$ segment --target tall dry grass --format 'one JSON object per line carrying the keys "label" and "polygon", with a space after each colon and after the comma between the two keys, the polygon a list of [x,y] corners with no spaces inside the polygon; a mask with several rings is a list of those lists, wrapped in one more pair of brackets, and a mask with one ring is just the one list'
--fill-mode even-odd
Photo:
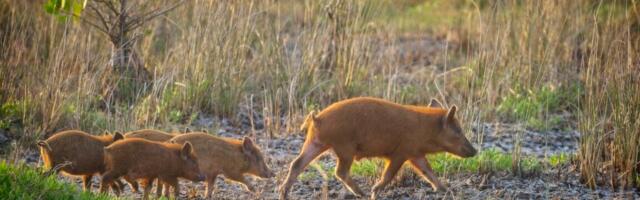
{"label": "tall dry grass", "polygon": [[[474,74],[470,90],[463,94],[480,93],[481,106],[500,107],[510,93],[522,89],[534,96],[543,87],[549,85],[556,88],[578,88],[577,98],[570,98],[558,102],[564,110],[572,112],[577,121],[577,128],[582,133],[578,155],[579,165],[583,181],[592,188],[601,185],[629,187],[638,186],[638,170],[640,142],[639,121],[637,117],[640,112],[640,99],[637,93],[640,86],[640,62],[638,53],[640,49],[640,34],[637,29],[640,23],[639,7],[635,1],[579,1],[563,2],[541,1],[522,2],[516,1],[501,1],[486,5],[489,12],[477,19],[482,26],[473,26],[479,29],[476,55],[472,61]],[[536,118],[544,118],[553,113],[544,112],[538,113],[523,113]]]}
{"label": "tall dry grass", "polygon": [[593,27],[588,38],[588,49],[585,61],[586,69],[583,78],[586,90],[584,98],[583,106],[579,113],[579,128],[583,134],[581,139],[579,156],[580,160],[580,167],[583,181],[593,188],[603,185],[626,188],[640,186],[638,175],[640,171],[640,132],[638,128],[640,124],[640,97],[638,93],[640,89],[640,34],[638,30],[640,23],[640,8],[635,1],[624,2],[605,6],[601,2],[597,8],[602,14],[601,18],[597,18],[599,27]]}

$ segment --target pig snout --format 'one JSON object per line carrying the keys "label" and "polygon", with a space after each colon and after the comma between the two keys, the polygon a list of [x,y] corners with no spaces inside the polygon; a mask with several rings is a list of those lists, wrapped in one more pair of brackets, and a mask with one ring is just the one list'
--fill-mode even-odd
{"label": "pig snout", "polygon": [[258,173],[259,177],[264,178],[271,178],[275,177],[275,173],[270,170],[266,169],[268,170],[260,170],[259,175]]}
{"label": "pig snout", "polygon": [[257,168],[257,175],[262,178],[270,178],[275,177],[275,173],[270,169],[264,161],[256,164],[259,165],[255,168]]}
{"label": "pig snout", "polygon": [[275,173],[271,171],[268,171],[266,174],[265,178],[271,178],[275,177]]}
{"label": "pig snout", "polygon": [[477,154],[477,150],[470,144],[466,145],[464,145],[463,148],[464,155],[462,156],[466,158],[475,156]]}

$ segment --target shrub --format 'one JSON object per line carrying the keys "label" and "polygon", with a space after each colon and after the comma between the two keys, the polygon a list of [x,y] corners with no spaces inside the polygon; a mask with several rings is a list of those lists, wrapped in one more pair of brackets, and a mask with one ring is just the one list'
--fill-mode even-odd
{"label": "shrub", "polygon": [[3,160],[4,161],[0,161],[0,197],[7,200],[20,199],[105,199],[103,200],[112,199],[112,197],[105,195],[101,195],[80,191],[77,185],[71,183],[67,183],[57,180],[55,176],[43,176],[42,170],[33,168],[23,164],[12,165]]}

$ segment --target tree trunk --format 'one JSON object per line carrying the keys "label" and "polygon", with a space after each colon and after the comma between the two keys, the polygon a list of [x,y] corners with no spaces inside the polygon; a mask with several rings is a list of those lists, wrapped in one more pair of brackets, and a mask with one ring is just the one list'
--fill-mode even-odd
{"label": "tree trunk", "polygon": [[151,75],[145,67],[144,63],[138,54],[135,47],[136,40],[129,37],[129,31],[126,25],[129,17],[127,11],[127,0],[120,0],[120,15],[118,16],[117,23],[110,32],[110,38],[112,45],[112,53],[110,61],[110,66],[102,80],[103,94],[103,98],[107,107],[120,103],[125,103],[129,105],[135,102],[138,98],[146,95],[147,88],[149,87],[152,79]]}
{"label": "tree trunk", "polygon": [[112,105],[115,103],[126,103],[130,104],[136,101],[140,97],[145,96],[146,92],[150,85],[152,78],[148,70],[146,69],[142,60],[135,49],[131,47],[133,45],[117,46],[114,44],[112,52],[112,56],[110,62],[110,66],[103,81],[103,97],[108,105]]}

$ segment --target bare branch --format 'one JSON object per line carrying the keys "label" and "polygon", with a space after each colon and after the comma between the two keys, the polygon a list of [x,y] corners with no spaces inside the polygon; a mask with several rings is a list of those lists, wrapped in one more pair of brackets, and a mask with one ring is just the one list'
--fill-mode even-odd
{"label": "bare branch", "polygon": [[72,16],[75,17],[79,19],[83,22],[92,26],[100,31],[105,33],[108,35],[110,35],[108,30],[107,30],[96,23],[91,21],[92,20],[87,19],[76,14],[65,12],[60,13],[68,16]]}
{"label": "bare branch", "polygon": [[118,11],[113,3],[114,2],[112,2],[108,0],[93,0],[96,2],[104,4],[113,14],[114,16],[118,16],[120,15],[119,11]]}
{"label": "bare branch", "polygon": [[142,25],[143,23],[168,12],[171,11],[184,3],[187,0],[181,0],[171,6],[161,10],[160,8],[154,10],[141,15],[140,16],[133,19],[127,24],[127,28],[130,30],[135,29]]}
{"label": "bare branch", "polygon": [[94,6],[90,4],[89,3],[89,8],[93,10],[97,15],[97,17],[101,22],[104,27],[105,30],[109,31],[110,29],[110,27],[108,25],[107,20],[103,14],[101,13],[99,9],[98,9]]}

